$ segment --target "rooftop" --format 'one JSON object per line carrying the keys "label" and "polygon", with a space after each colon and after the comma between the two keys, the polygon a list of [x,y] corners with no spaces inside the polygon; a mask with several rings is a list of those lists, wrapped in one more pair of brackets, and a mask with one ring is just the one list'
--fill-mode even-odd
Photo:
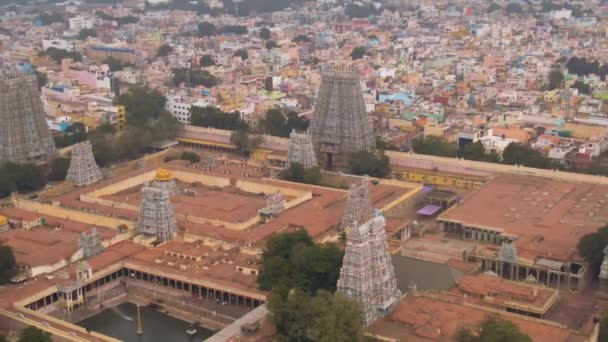
{"label": "rooftop", "polygon": [[466,197],[464,201],[440,215],[439,220],[456,222],[469,226],[492,230],[516,236],[515,244],[518,251],[518,256],[533,260],[540,257],[562,261],[574,260],[583,261],[576,251],[576,245],[581,237],[602,227],[608,219],[608,187],[601,185],[575,183],[531,176],[501,175]]}
{"label": "rooftop", "polygon": [[466,305],[456,300],[449,301],[429,294],[409,295],[402,300],[391,314],[384,318],[375,322],[366,329],[368,333],[387,338],[399,340],[404,338],[412,342],[435,341],[443,341],[452,340],[460,328],[476,326],[491,315],[496,314],[503,319],[507,319],[518,325],[522,332],[528,335],[535,341],[584,341],[589,337],[571,331],[564,326],[550,322],[507,313],[496,310],[482,308],[478,306]]}

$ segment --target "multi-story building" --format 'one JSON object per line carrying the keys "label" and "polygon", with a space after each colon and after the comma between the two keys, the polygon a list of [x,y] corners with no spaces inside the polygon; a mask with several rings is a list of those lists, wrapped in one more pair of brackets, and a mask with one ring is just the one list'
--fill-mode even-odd
{"label": "multi-story building", "polygon": [[165,109],[178,119],[181,123],[189,124],[191,115],[192,107],[199,107],[203,108],[205,107],[212,106],[213,102],[211,98],[193,98],[185,96],[177,95],[168,95],[167,100],[165,105]]}

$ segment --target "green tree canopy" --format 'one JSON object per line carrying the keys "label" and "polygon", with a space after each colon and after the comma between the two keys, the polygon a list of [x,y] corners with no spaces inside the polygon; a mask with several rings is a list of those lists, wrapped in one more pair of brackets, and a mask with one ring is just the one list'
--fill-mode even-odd
{"label": "green tree canopy", "polygon": [[564,75],[561,71],[557,69],[554,69],[549,72],[548,79],[548,84],[547,86],[549,90],[552,90],[557,89],[562,87],[562,83],[564,79]]}
{"label": "green tree canopy", "polygon": [[45,174],[45,170],[40,166],[33,164],[19,164],[10,162],[6,162],[0,166],[0,198],[5,197],[16,191],[25,192],[33,191],[41,189],[46,185],[47,181]]}
{"label": "green tree canopy", "polygon": [[269,40],[265,43],[265,45],[266,49],[270,50],[275,48],[278,47],[277,43],[275,41]]}
{"label": "green tree canopy", "polygon": [[264,27],[260,30],[259,35],[259,37],[262,39],[267,40],[271,38],[271,32],[268,28]]}
{"label": "green tree canopy", "polygon": [[51,13],[44,12],[46,13],[41,13],[38,18],[43,25],[50,25],[54,23],[59,23],[64,22],[66,21],[64,15],[60,13],[56,12],[49,12]]}
{"label": "green tree canopy", "polygon": [[446,157],[457,157],[457,152],[456,145],[449,143],[444,139],[440,137],[432,136],[425,136],[427,137],[414,139],[412,142],[412,147],[415,152],[420,154],[441,156]]}
{"label": "green tree canopy", "polygon": [[205,37],[208,36],[213,36],[217,34],[217,27],[212,23],[205,21],[202,22],[198,24],[198,32],[199,36]]}
{"label": "green tree canopy", "polygon": [[510,143],[505,149],[502,156],[504,164],[513,165],[523,165],[529,167],[547,169],[549,169],[554,166],[551,160],[540,152],[526,145],[518,143]]}
{"label": "green tree canopy", "polygon": [[200,157],[197,153],[190,151],[185,151],[181,154],[180,159],[189,161],[192,163],[196,163],[200,162],[201,158]]}
{"label": "green tree canopy", "polygon": [[16,266],[16,260],[12,248],[9,246],[0,244],[0,285],[8,283],[15,275],[17,271]]}
{"label": "green tree canopy", "polygon": [[111,56],[109,56],[102,61],[103,63],[108,65],[109,69],[114,72],[118,71],[122,71],[125,67],[131,67],[134,65],[130,63],[126,63],[122,61],[121,60]]}
{"label": "green tree canopy", "polygon": [[351,3],[352,4],[348,4],[345,8],[345,15],[349,16],[351,18],[368,18],[368,17],[377,13],[372,4],[368,5],[367,5]]}
{"label": "green tree canopy", "polygon": [[63,59],[70,58],[75,61],[81,61],[82,57],[80,53],[76,52],[70,52],[66,50],[50,47],[45,50],[39,52],[39,56],[48,56],[53,60],[58,63]]}
{"label": "green tree canopy", "polygon": [[158,48],[156,56],[159,57],[164,57],[169,55],[173,50],[173,49],[170,45],[166,44],[163,44]]}
{"label": "green tree canopy", "polygon": [[47,332],[33,326],[29,326],[21,331],[19,337],[18,342],[52,342],[53,340],[51,334]]}
{"label": "green tree canopy", "polygon": [[222,27],[222,33],[226,34],[230,34],[243,35],[248,33],[248,30],[246,26],[238,25],[227,25]]}
{"label": "green tree canopy", "polygon": [[68,158],[58,157],[52,160],[49,164],[47,177],[49,181],[64,181],[70,164],[70,160]]}
{"label": "green tree canopy", "polygon": [[591,93],[591,89],[589,84],[582,82],[584,81],[578,80],[570,87],[573,88],[578,89],[581,94],[589,94]]}
{"label": "green tree canopy", "polygon": [[205,87],[209,88],[213,87],[219,83],[219,80],[208,71],[206,70],[202,70],[182,68],[177,68],[173,70],[174,75],[173,80],[176,85],[179,85],[184,82],[189,82],[191,86],[201,85]]}
{"label": "green tree canopy", "polygon": [[236,111],[232,112],[223,112],[220,108],[208,106],[210,107],[192,107],[190,120],[192,125],[203,127],[211,127],[219,129],[232,130],[249,130],[249,127],[246,121],[242,119],[240,113]]}
{"label": "green tree canopy", "polygon": [[316,166],[309,168],[304,168],[303,164],[296,163],[292,163],[289,168],[283,171],[282,175],[282,179],[294,182],[317,185],[321,183],[322,175],[320,167]]}
{"label": "green tree canopy", "polygon": [[63,134],[59,134],[54,136],[54,140],[56,147],[61,148],[68,146],[70,146],[83,141],[87,139],[88,135],[85,125],[81,122],[75,122],[67,128]]}
{"label": "green tree canopy", "polygon": [[116,104],[125,106],[127,114],[127,122],[134,125],[145,123],[149,121],[158,119],[164,110],[166,99],[158,90],[153,90],[146,87],[136,86],[129,89],[126,93],[122,94],[115,100]]}
{"label": "green tree canopy", "polygon": [[523,8],[521,4],[519,3],[514,2],[510,2],[505,8],[506,12],[510,14],[519,14],[523,13]]}
{"label": "green tree canopy", "polygon": [[238,49],[234,54],[235,57],[240,57],[243,61],[248,59],[248,51],[245,49]]}
{"label": "green tree canopy", "polygon": [[263,143],[263,137],[258,135],[250,135],[247,130],[237,130],[232,132],[230,138],[230,142],[236,146],[238,153],[245,157],[249,157],[251,153],[261,144]]}
{"label": "green tree canopy", "polygon": [[215,62],[212,56],[207,54],[201,57],[199,63],[202,67],[207,67],[215,65]]}
{"label": "green tree canopy", "polygon": [[532,339],[527,335],[521,332],[518,326],[509,320],[501,319],[496,316],[489,316],[479,325],[479,334],[477,335],[472,332],[470,328],[463,328],[458,331],[456,338],[456,342],[532,342]]}
{"label": "green tree canopy", "polygon": [[315,293],[320,289],[335,291],[340,269],[342,264],[343,252],[336,245],[330,244],[319,245],[314,242],[305,230],[301,229],[296,231],[274,235],[268,240],[263,255],[263,270],[258,277],[258,282],[262,290],[299,288],[306,292],[311,294]]}
{"label": "green tree canopy", "polygon": [[594,277],[599,274],[600,266],[603,260],[604,255],[603,251],[608,245],[608,224],[595,232],[584,235],[578,242],[577,249],[579,253],[586,261],[590,263]]}
{"label": "green tree canopy", "polygon": [[265,117],[260,122],[261,127],[263,128],[265,133],[274,136],[289,137],[292,130],[299,131],[305,131],[309,125],[309,121],[307,118],[298,116],[298,114],[294,112],[290,112],[285,115],[283,111],[277,108],[273,108],[268,110]]}
{"label": "green tree canopy", "polygon": [[351,58],[354,60],[360,59],[364,57],[366,53],[366,48],[361,46],[354,48],[351,53]]}
{"label": "green tree canopy", "polygon": [[88,28],[84,28],[79,31],[78,38],[80,40],[85,40],[89,37],[97,37],[97,33],[95,29]]}
{"label": "green tree canopy", "polygon": [[298,35],[292,39],[292,42],[296,42],[295,43],[299,42],[303,42],[308,43],[306,42],[311,42],[311,38],[309,36],[301,34]]}
{"label": "green tree canopy", "polygon": [[327,291],[321,290],[313,297],[298,288],[287,291],[273,292],[269,302],[269,308],[272,319],[277,329],[277,335],[278,341],[308,341],[331,342],[353,342],[362,341],[361,333],[363,328],[361,310],[357,303],[348,300],[338,293],[333,294]]}
{"label": "green tree canopy", "polygon": [[37,79],[38,88],[40,91],[42,87],[46,86],[46,85],[48,82],[48,78],[46,74],[37,70],[35,70],[35,74]]}
{"label": "green tree canopy", "polygon": [[486,153],[485,149],[483,145],[480,141],[476,141],[478,142],[468,144],[464,146],[462,154],[463,158],[468,160],[481,161],[496,163],[500,162],[500,156],[496,152]]}
{"label": "green tree canopy", "polygon": [[382,178],[388,176],[391,171],[389,158],[384,153],[382,150],[370,151],[365,150],[354,153],[351,157],[350,165],[351,167],[351,172],[356,175],[365,175]]}

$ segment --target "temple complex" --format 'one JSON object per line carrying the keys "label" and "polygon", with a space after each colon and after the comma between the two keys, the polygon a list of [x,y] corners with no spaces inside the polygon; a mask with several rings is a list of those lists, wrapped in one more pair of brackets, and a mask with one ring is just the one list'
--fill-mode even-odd
{"label": "temple complex", "polygon": [[142,198],[138,220],[138,231],[145,236],[150,237],[154,237],[158,242],[162,242],[170,240],[176,232],[177,228],[173,206],[170,200],[170,195],[169,190],[161,189],[149,186],[144,186],[142,190]]}
{"label": "temple complex", "polygon": [[303,167],[308,168],[318,166],[317,160],[311,138],[310,134],[304,133],[304,134],[293,131],[290,134],[288,151],[287,162],[287,167],[294,163],[301,164]]}
{"label": "temple complex", "polygon": [[104,248],[103,243],[103,239],[101,235],[98,231],[96,227],[92,227],[90,235],[85,232],[82,232],[80,238],[79,242],[79,246],[82,250],[83,256],[84,258],[88,258],[94,256],[103,252]]}
{"label": "temple complex", "polygon": [[359,226],[351,227],[347,230],[347,242],[343,262],[337,287],[339,292],[343,294],[348,298],[356,301],[361,304],[364,324],[368,324],[388,313],[393,305],[399,300],[401,292],[398,288],[393,267],[386,240],[385,226],[386,220],[379,212],[376,217]]}
{"label": "temple complex", "polygon": [[367,179],[363,179],[360,185],[351,184],[347,199],[346,206],[342,220],[342,229],[347,229],[347,227],[353,227],[359,224],[366,222],[373,217],[373,209],[369,198],[368,183]]}
{"label": "temple complex", "polygon": [[88,140],[77,144],[72,147],[72,155],[69,168],[66,176],[66,180],[69,181],[78,186],[88,185],[97,182],[103,178],[102,174],[97,164],[96,164],[92,150],[92,145]]}
{"label": "temple complex", "polygon": [[24,162],[45,160],[56,152],[55,145],[46,122],[45,115],[38,90],[37,79],[35,75],[28,75],[18,72],[0,71],[0,123],[0,161]]}
{"label": "temple complex", "polygon": [[314,117],[311,123],[312,139],[319,162],[325,169],[344,168],[351,153],[375,148],[375,137],[373,133],[372,124],[366,112],[359,78],[355,73],[349,70],[331,69],[323,73],[315,107]]}

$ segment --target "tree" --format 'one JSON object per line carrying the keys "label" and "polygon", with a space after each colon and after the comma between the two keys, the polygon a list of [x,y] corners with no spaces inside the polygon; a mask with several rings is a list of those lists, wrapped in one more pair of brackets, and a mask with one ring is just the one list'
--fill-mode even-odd
{"label": "tree", "polygon": [[591,92],[590,85],[579,80],[577,80],[571,87],[571,88],[578,89],[581,94],[590,94]]}
{"label": "tree", "polygon": [[213,36],[217,34],[217,27],[212,23],[205,21],[198,24],[198,32],[199,36],[205,37],[209,36]]}
{"label": "tree", "polygon": [[362,150],[351,155],[350,163],[351,167],[351,172],[356,175],[367,175],[373,177],[377,177],[381,178],[389,175],[391,171],[389,158],[383,153],[385,152],[380,150],[372,151]]}
{"label": "tree", "polygon": [[562,83],[564,79],[564,75],[561,71],[557,69],[554,69],[549,72],[548,78],[549,82],[548,85],[548,89],[551,90],[557,89],[562,87]]}
{"label": "tree", "polygon": [[70,52],[66,50],[50,47],[43,51],[39,52],[39,56],[48,56],[53,60],[58,63],[65,59],[70,58],[75,61],[81,61],[82,57],[80,53],[76,52]]}
{"label": "tree", "polygon": [[462,156],[464,159],[478,161],[482,161],[496,163],[500,162],[500,157],[497,153],[493,151],[487,154],[483,145],[480,141],[476,142],[465,145],[462,151]]}
{"label": "tree", "polygon": [[126,93],[122,94],[115,100],[116,104],[125,106],[127,114],[127,122],[131,124],[136,125],[148,122],[150,120],[157,120],[164,110],[166,99],[158,90],[152,90],[146,87],[137,86],[129,89]]}
{"label": "tree", "polygon": [[510,143],[503,152],[502,157],[504,164],[513,165],[523,165],[529,167],[546,169],[550,169],[553,165],[552,161],[540,152],[526,145],[518,143]]}
{"label": "tree", "polygon": [[53,340],[51,334],[47,332],[33,326],[29,326],[21,331],[18,342],[52,342]]}
{"label": "tree", "polygon": [[322,289],[334,292],[342,263],[343,251],[333,244],[316,244],[305,230],[301,230],[274,235],[268,240],[262,256],[263,262],[263,270],[258,277],[258,284],[262,290],[276,290],[296,288],[300,288],[306,293],[313,294]]}
{"label": "tree", "polygon": [[361,332],[363,327],[361,310],[357,303],[348,300],[340,294],[333,294],[327,291],[321,290],[315,296],[311,296],[300,289],[296,288],[291,290],[274,291],[269,302],[269,309],[273,322],[277,329],[277,335],[278,341],[308,341],[331,342],[356,342],[362,340]]}
{"label": "tree", "polygon": [[252,137],[246,130],[238,130],[232,132],[230,138],[230,142],[236,146],[238,153],[245,157],[249,157],[252,151],[256,149],[259,145],[263,143],[263,137],[257,135]]}
{"label": "tree", "polygon": [[185,151],[181,154],[180,159],[189,161],[192,163],[196,163],[200,162],[201,159],[199,155],[193,152],[189,151]]}
{"label": "tree", "polygon": [[15,276],[17,270],[16,267],[16,260],[12,248],[9,246],[0,244],[0,285],[6,284],[8,282]]}
{"label": "tree", "polygon": [[266,49],[270,50],[275,48],[278,47],[277,43],[274,41],[270,40],[268,41],[267,41],[265,45]]}
{"label": "tree", "polygon": [[309,125],[309,120],[304,117],[300,117],[296,112],[290,112],[286,115],[279,108],[272,108],[267,111],[265,118],[260,120],[260,124],[266,134],[272,135],[274,136],[289,137],[292,130],[299,131],[305,131]]}
{"label": "tree", "polygon": [[301,34],[298,35],[291,40],[295,43],[302,42],[306,43],[311,42],[311,38],[308,36]]}
{"label": "tree", "polygon": [[238,25],[227,25],[222,27],[222,33],[227,34],[229,34],[244,35],[248,33],[248,30],[246,26]]}
{"label": "tree", "polygon": [[259,35],[259,37],[264,40],[267,40],[271,38],[271,32],[268,28],[264,27],[260,30]]}
{"label": "tree", "polygon": [[244,49],[239,49],[234,53],[234,57],[240,57],[243,61],[248,59],[248,51]]}
{"label": "tree", "polygon": [[379,136],[377,137],[376,138],[376,147],[377,149],[387,151],[387,150],[392,151],[398,151],[399,149],[398,147],[391,142],[387,141],[381,137]]}
{"label": "tree", "polygon": [[433,155],[447,157],[457,157],[457,150],[455,144],[450,144],[444,139],[440,137],[432,136],[425,136],[427,137],[414,139],[412,142],[412,147],[415,152],[420,154]]}
{"label": "tree", "polygon": [[364,47],[359,46],[354,48],[351,53],[351,58],[354,60],[360,59],[364,57],[366,53],[366,48]]}
{"label": "tree", "polygon": [[49,181],[61,181],[65,180],[70,164],[70,160],[66,158],[59,157],[55,158],[49,163],[47,177]]}
{"label": "tree", "polygon": [[519,14],[523,13],[523,8],[521,4],[513,2],[512,2],[508,4],[507,5],[505,9],[507,13],[512,14]]}
{"label": "tree", "polygon": [[497,316],[491,315],[481,322],[478,335],[473,334],[469,328],[461,328],[456,335],[456,341],[459,342],[532,342],[532,339],[527,335],[521,332],[518,326],[512,322],[508,320],[498,318]]}
{"label": "tree", "polygon": [[170,45],[166,44],[163,44],[158,48],[156,56],[159,57],[164,57],[169,55],[173,50],[173,49]]}
{"label": "tree", "polygon": [[367,5],[357,4],[351,4],[353,3],[349,4],[345,7],[345,15],[349,16],[351,18],[367,18],[372,15],[377,13],[376,12],[372,5],[366,6]]}
{"label": "tree", "polygon": [[132,67],[133,65],[134,64],[124,62],[119,59],[115,58],[116,57],[109,56],[102,61],[103,63],[108,65],[109,68],[111,72],[121,71],[126,67]]}
{"label": "tree", "polygon": [[315,308],[314,313],[315,313],[311,332],[314,341],[321,342],[344,342],[357,341],[361,340],[361,333],[363,328],[362,315],[360,307],[356,302],[348,300],[339,293],[331,294],[330,292],[321,290],[317,294],[310,303],[311,307]]}
{"label": "tree", "polygon": [[44,25],[50,25],[54,23],[58,23],[65,22],[65,16],[61,14],[56,12],[53,12],[49,13],[42,13],[38,18],[39,21]]}
{"label": "tree", "polygon": [[207,70],[201,70],[182,68],[173,69],[174,76],[172,81],[177,85],[187,81],[190,85],[196,86],[201,85],[209,88],[213,87],[219,83],[219,80],[214,76]]}
{"label": "tree", "polygon": [[96,30],[89,28],[84,28],[79,31],[78,38],[80,40],[85,40],[89,37],[97,37],[97,34]]}
{"label": "tree", "polygon": [[33,191],[41,189],[46,185],[47,181],[45,174],[45,170],[40,166],[33,164],[18,164],[9,162],[0,165],[0,198],[7,196],[16,191],[25,192]]}
{"label": "tree", "polygon": [[48,78],[46,74],[38,71],[37,69],[34,73],[35,73],[37,79],[37,83],[39,91],[40,91],[42,87],[46,86],[46,85],[48,82]]}
{"label": "tree", "polygon": [[296,163],[292,163],[287,170],[282,173],[282,179],[294,182],[317,185],[321,183],[322,176],[320,167],[316,166],[309,168],[304,168],[303,164]]}
{"label": "tree", "polygon": [[578,242],[577,247],[578,252],[586,261],[590,263],[594,277],[599,274],[600,266],[604,257],[603,249],[608,245],[608,224],[595,232],[584,235]]}
{"label": "tree", "polygon": [[281,136],[285,137],[289,136],[289,132],[285,132],[285,127],[286,121],[285,117],[280,109],[274,108],[267,111],[265,118],[260,120],[260,124],[264,129],[264,133],[275,136]]}
{"label": "tree", "polygon": [[214,60],[212,56],[207,54],[208,55],[203,55],[200,59],[199,64],[203,67],[207,67],[215,65],[215,64]]}
{"label": "tree", "polygon": [[493,2],[488,6],[487,11],[488,13],[492,13],[496,11],[501,9],[501,7],[497,4]]}
{"label": "tree", "polygon": [[224,112],[220,109],[216,107],[192,107],[191,112],[191,124],[195,126],[206,127],[211,127],[219,129],[232,130],[234,131],[239,130],[248,131],[249,127],[246,121],[242,119],[240,113],[236,111],[232,112]]}

